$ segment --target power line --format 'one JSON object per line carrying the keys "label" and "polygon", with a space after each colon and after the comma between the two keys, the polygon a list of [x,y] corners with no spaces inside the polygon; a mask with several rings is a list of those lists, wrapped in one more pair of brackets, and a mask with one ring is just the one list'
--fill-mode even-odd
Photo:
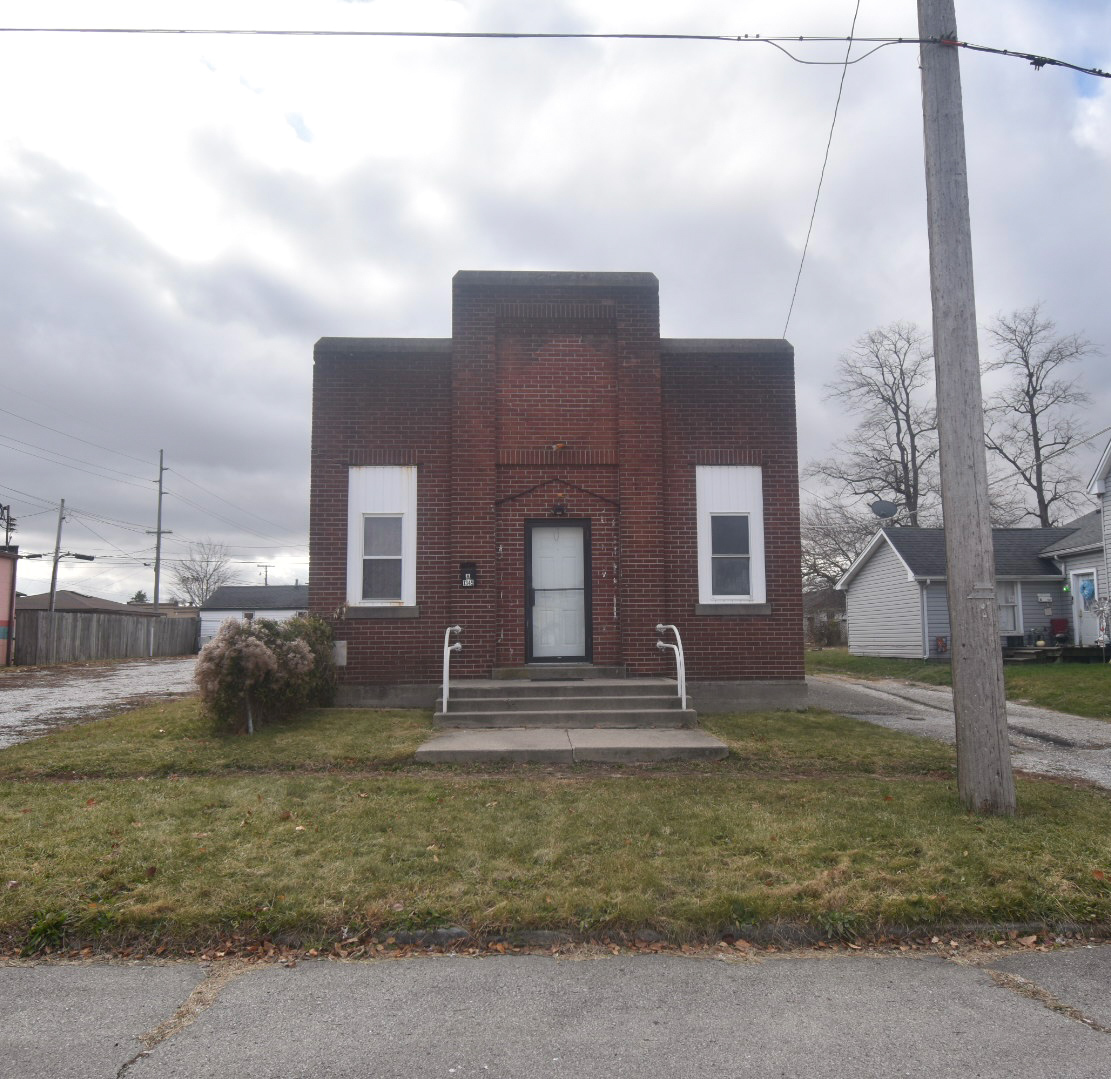
{"label": "power line", "polygon": [[[26,446],[71,461],[78,461],[82,459],[25,441],[6,434],[0,434],[0,439],[18,444],[18,446]],[[86,461],[87,464],[93,464],[96,468],[122,476],[143,481],[143,477],[128,473],[106,466]],[[17,449],[16,445],[8,448]]]}
{"label": "power line", "polygon": [[236,504],[209,490],[176,469],[170,468],[168,470],[208,495],[239,511],[247,514],[273,527],[281,529],[282,525],[264,518],[250,510]]}
{"label": "power line", "polygon": [[0,488],[22,496],[49,509],[53,509],[57,507],[58,503],[20,490],[0,483]]}
{"label": "power line", "polygon": [[264,538],[277,541],[277,537],[267,535],[224,516],[189,499],[177,492],[166,491],[170,494],[189,505],[231,526]]}
{"label": "power line", "polygon": [[846,52],[822,164],[807,232],[784,326],[781,337],[785,338],[795,303],[817,211],[821,191],[828,163],[842,95],[849,64],[849,57],[852,48],[854,31],[860,8],[860,0],[857,0],[851,25]]}
{"label": "power line", "polygon": [[140,463],[148,466],[150,461],[102,445],[39,422],[6,409],[0,408],[0,412],[25,422],[71,439]]}
{"label": "power line", "polygon": [[[144,486],[139,483],[98,472],[49,457],[10,445],[4,448],[56,465],[69,468],[102,479],[110,480],[121,484],[138,487]],[[55,456],[65,456],[48,450],[47,453],[55,453]],[[7,436],[0,436],[2,438]]]}
{"label": "power line", "polygon": [[805,60],[789,51],[785,44],[810,44],[853,43],[851,38],[823,35],[794,35],[657,33],[441,31],[190,28],[149,27],[0,27],[0,33],[206,36],[433,39],[448,40],[549,40],[684,41],[731,44],[759,44],[772,46],[796,63],[821,66],[844,66],[859,63],[881,49],[893,45],[942,44],[979,52],[1026,60],[1037,69],[1048,66],[1056,66],[1099,77],[1111,78],[1110,72],[1034,53],[980,45],[955,39],[894,36],[867,37],[855,40],[876,46],[853,60],[827,61]]}

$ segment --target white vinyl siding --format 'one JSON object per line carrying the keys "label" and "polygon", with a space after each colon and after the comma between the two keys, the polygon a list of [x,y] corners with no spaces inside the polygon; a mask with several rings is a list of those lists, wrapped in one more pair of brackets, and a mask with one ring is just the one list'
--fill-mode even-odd
{"label": "white vinyl siding", "polygon": [[199,614],[200,622],[199,632],[201,645],[207,643],[216,634],[223,622],[230,619],[239,620],[245,617],[249,613],[256,618],[280,622],[286,621],[296,616],[306,614],[306,610],[284,609],[267,609],[247,608],[239,610],[201,610]]}
{"label": "white vinyl siding", "polygon": [[851,654],[909,658],[921,658],[923,653],[922,589],[917,581],[909,580],[906,567],[887,542],[883,542],[846,588],[846,613],[848,624],[849,650]]}
{"label": "white vinyl siding", "polygon": [[415,466],[358,466],[349,468],[348,522],[347,603],[352,606],[414,606],[416,602],[416,530],[417,470]]}
{"label": "white vinyl siding", "polygon": [[[1031,643],[1040,637],[1044,638],[1048,635],[1051,619],[1060,618],[1071,618],[1069,595],[1063,591],[1063,581],[1022,581],[1021,586],[1023,628],[1027,641]],[[1051,598],[1046,602],[1038,599],[1039,595],[1047,595]]]}
{"label": "white vinyl siding", "polygon": [[[1071,573],[1096,570],[1096,592],[1098,597],[1103,597],[1109,594],[1103,554],[1097,551],[1091,551],[1086,553],[1073,555],[1061,560],[1065,575],[1065,581],[1071,584]],[[1068,594],[1064,593],[1060,584],[1056,584],[1051,588],[1047,586],[1044,591],[1058,593],[1063,599],[1060,611],[1055,610],[1053,617],[1072,617],[1072,609],[1073,601]]]}
{"label": "white vinyl siding", "polygon": [[762,469],[757,466],[696,466],[697,542],[699,589],[699,602],[704,604],[766,603],[762,479]]}

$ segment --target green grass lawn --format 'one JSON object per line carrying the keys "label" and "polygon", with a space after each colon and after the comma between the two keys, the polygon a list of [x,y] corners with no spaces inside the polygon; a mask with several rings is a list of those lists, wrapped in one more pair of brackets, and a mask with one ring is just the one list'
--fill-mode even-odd
{"label": "green grass lawn", "polygon": [[833,935],[882,933],[886,927],[1013,921],[1111,925],[1111,795],[1047,781],[1021,781],[1015,819],[977,819],[959,809],[951,748],[821,712],[710,717],[705,725],[731,745],[726,762],[675,766],[418,766],[409,757],[428,731],[428,713],[325,710],[250,738],[212,735],[189,698],[119,716],[0,751],[0,935],[13,946],[135,941],[177,948],[203,946],[229,933],[279,937],[309,946],[352,932],[459,925],[484,933],[539,927],[591,934],[652,928],[678,940],[708,938],[737,925],[795,923]]}
{"label": "green grass lawn", "polygon": [[[1004,674],[1008,700],[1036,705],[1086,717],[1111,720],[1111,665],[1078,663],[1005,665]],[[831,648],[807,653],[806,662],[807,672],[838,674],[866,679],[897,679],[935,686],[951,686],[951,667],[944,663],[850,655],[845,648]]]}

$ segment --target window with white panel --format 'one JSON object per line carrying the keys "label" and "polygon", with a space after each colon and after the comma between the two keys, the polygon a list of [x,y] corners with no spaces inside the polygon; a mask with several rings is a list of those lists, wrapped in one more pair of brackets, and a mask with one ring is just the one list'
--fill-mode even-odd
{"label": "window with white panel", "polygon": [[762,469],[758,466],[723,466],[696,466],[697,539],[699,580],[699,603],[707,604],[765,603],[766,599],[763,510]]}
{"label": "window with white panel", "polygon": [[415,466],[357,466],[349,468],[347,601],[349,605],[416,605],[416,522],[417,470]]}

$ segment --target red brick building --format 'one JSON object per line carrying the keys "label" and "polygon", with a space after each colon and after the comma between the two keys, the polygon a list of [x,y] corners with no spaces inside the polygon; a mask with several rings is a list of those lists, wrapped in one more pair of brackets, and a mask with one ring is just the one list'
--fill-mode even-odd
{"label": "red brick building", "polygon": [[311,523],[310,609],[332,621],[344,660],[341,700],[432,704],[440,678],[445,627],[462,625],[464,649],[453,658],[452,676],[489,678],[497,669],[575,663],[622,669],[629,675],[674,674],[674,658],[657,650],[657,623],[673,623],[681,630],[696,708],[797,706],[804,698],[793,348],[785,341],[660,339],[657,278],[647,273],[459,272],[454,279],[451,339],[323,338],[315,348]]}

